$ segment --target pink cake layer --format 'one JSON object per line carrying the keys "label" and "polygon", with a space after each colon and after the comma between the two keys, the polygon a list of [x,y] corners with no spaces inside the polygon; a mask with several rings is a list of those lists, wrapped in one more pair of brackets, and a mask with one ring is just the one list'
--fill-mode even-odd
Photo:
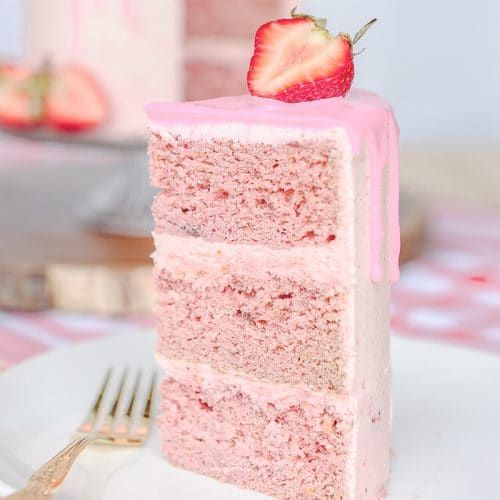
{"label": "pink cake layer", "polygon": [[193,279],[189,276],[181,276],[174,264],[169,268],[168,264],[157,275],[158,299],[156,309],[159,352],[166,357],[208,363],[214,368],[221,371],[234,370],[277,383],[305,384],[314,389],[326,389],[342,393],[345,389],[348,365],[353,354],[348,354],[350,345],[348,303],[351,296],[346,285],[341,283],[321,284],[304,275],[288,276],[264,270],[253,276],[241,269],[228,266],[226,271],[208,279],[203,276]]}
{"label": "pink cake layer", "polygon": [[270,20],[288,16],[295,3],[289,0],[245,0],[186,0],[186,34],[190,37],[238,37],[245,36],[252,37],[259,26]]}
{"label": "pink cake layer", "polygon": [[376,379],[388,364],[388,284],[371,284],[367,277],[366,264],[359,264],[364,280],[357,275],[353,253],[348,242],[341,242],[335,247],[295,247],[288,249],[274,249],[259,245],[215,243],[187,236],[183,237],[154,233],[156,252],[154,257],[157,292],[156,314],[159,337],[158,350],[165,357],[210,363],[213,367],[222,371],[233,370],[277,383],[304,383],[313,389],[345,392]]}
{"label": "pink cake layer", "polygon": [[379,385],[356,397],[341,397],[319,392],[310,392],[298,387],[269,384],[231,374],[220,374],[203,365],[195,365],[165,361],[166,376],[161,386],[162,404],[158,425],[163,438],[163,451],[172,464],[280,498],[303,500],[312,499],[374,500],[382,497],[389,472],[389,431],[390,427],[389,378],[385,377]]}
{"label": "pink cake layer", "polygon": [[342,145],[342,134],[333,134],[327,139],[285,143],[277,147],[271,144],[240,142],[225,138],[197,140],[174,136],[166,140],[157,133],[153,133],[150,140],[151,171],[154,184],[162,189],[153,206],[157,232],[168,232],[174,234],[190,234],[214,241],[260,243],[275,247],[294,245],[335,245],[340,232],[347,229],[342,223],[342,214],[348,187],[341,181],[345,169],[345,149]]}

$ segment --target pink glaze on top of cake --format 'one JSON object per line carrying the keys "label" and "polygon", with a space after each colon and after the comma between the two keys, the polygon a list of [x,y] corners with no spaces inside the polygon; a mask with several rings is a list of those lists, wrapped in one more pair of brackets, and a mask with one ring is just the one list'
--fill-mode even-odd
{"label": "pink glaze on top of cake", "polygon": [[227,136],[235,140],[255,142],[293,141],[304,136],[316,136],[340,128],[348,134],[352,156],[359,156],[365,149],[370,167],[370,269],[372,281],[379,282],[384,278],[382,261],[383,233],[383,173],[385,165],[389,165],[389,278],[393,282],[399,278],[398,258],[400,241],[399,226],[398,130],[390,105],[374,93],[362,90],[353,90],[347,98],[335,98],[292,104],[247,95],[184,103],[151,103],[146,109],[153,130],[167,137],[171,134],[206,137]]}

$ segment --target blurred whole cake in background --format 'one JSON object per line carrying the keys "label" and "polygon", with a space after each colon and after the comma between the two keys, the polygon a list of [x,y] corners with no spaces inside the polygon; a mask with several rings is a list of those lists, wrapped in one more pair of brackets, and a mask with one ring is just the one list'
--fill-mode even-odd
{"label": "blurred whole cake in background", "polygon": [[[267,19],[278,17],[288,12],[293,6],[291,0],[232,0],[149,0],[145,2],[126,0],[52,0],[49,5],[44,0],[26,0],[25,56],[19,71],[31,70],[36,73],[47,61],[56,91],[62,78],[66,85],[63,98],[58,98],[59,109],[64,107],[65,115],[70,115],[71,96],[78,93],[80,101],[85,100],[81,94],[93,98],[81,111],[93,112],[86,123],[72,123],[64,116],[64,126],[51,127],[61,130],[72,131],[95,129],[108,139],[119,141],[136,140],[144,136],[146,125],[143,110],[145,102],[152,100],[194,100],[241,93],[245,90],[245,64],[252,52],[253,34],[257,26]],[[39,111],[36,100],[43,88],[36,84],[35,103],[4,97],[3,108],[13,107],[16,101],[17,113]],[[29,126],[47,123],[43,116],[16,121]],[[0,116],[3,110],[0,102]]]}

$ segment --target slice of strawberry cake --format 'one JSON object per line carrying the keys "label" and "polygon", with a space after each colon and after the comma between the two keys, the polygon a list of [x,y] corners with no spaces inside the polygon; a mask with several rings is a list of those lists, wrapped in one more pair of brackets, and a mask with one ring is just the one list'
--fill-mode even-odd
{"label": "slice of strawberry cake", "polygon": [[389,445],[391,414],[389,348],[389,284],[398,277],[399,228],[398,223],[398,132],[390,106],[373,93],[350,89],[354,73],[353,46],[359,37],[329,35],[323,21],[295,13],[292,18],[270,22],[259,29],[248,78],[251,95],[187,103],[154,103],[147,107],[151,130],[149,152],[153,184],[161,189],[154,203],[156,253],[154,257],[157,286],[158,358],[165,373],[159,422],[165,456],[173,464],[276,497],[295,499],[374,499],[382,497],[389,474]]}

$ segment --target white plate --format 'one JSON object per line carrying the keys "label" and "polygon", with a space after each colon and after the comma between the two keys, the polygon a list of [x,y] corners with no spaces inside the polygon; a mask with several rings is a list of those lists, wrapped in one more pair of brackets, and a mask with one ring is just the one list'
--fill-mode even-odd
{"label": "white plate", "polygon": [[[395,500],[484,500],[500,498],[498,479],[500,471],[500,358],[460,348],[393,337],[394,418],[392,475],[388,498]],[[0,458],[0,479],[14,483],[63,445],[84,412],[106,367],[111,363],[117,366],[153,365],[153,333],[122,335],[55,351],[25,363],[0,375]],[[105,500],[149,499],[216,500],[227,499],[256,500],[265,496],[223,484],[208,478],[170,467],[160,456],[158,438],[155,434],[145,449],[129,454],[124,465],[109,477],[103,496]],[[95,478],[96,470],[87,471],[80,465],[71,475],[57,498],[94,500],[84,495],[88,477]],[[96,465],[112,467],[117,456],[113,450],[97,448],[87,450]]]}

